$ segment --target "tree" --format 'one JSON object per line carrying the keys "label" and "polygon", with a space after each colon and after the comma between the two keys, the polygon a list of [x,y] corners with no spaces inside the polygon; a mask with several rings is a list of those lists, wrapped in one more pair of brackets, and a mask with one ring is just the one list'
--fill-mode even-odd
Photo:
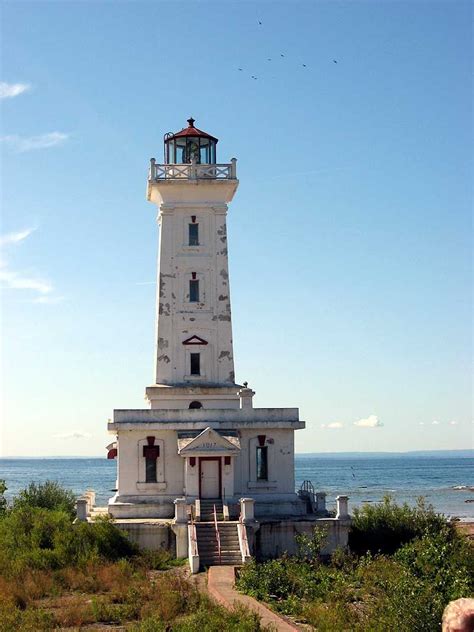
{"label": "tree", "polygon": [[56,482],[50,480],[38,484],[31,482],[27,488],[20,491],[13,502],[13,508],[28,507],[36,507],[55,510],[58,509],[66,512],[73,518],[75,514],[75,510],[76,498],[72,490],[66,489]]}

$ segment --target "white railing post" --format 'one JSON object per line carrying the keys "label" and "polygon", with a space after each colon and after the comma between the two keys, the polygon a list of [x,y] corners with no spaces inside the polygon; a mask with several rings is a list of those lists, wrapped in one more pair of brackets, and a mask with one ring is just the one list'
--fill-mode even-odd
{"label": "white railing post", "polygon": [[237,159],[232,157],[231,162],[230,176],[232,179],[236,179],[236,165]]}
{"label": "white railing post", "polygon": [[195,523],[188,524],[188,557],[191,571],[192,575],[198,573],[200,564],[199,555],[197,544],[197,537]]}
{"label": "white railing post", "polygon": [[156,162],[155,158],[151,158],[150,161],[150,178],[151,180],[155,180],[156,176]]}
{"label": "white railing post", "polygon": [[88,499],[84,497],[76,499],[76,515],[78,521],[87,521],[88,513]]}
{"label": "white railing post", "polygon": [[319,513],[324,513],[326,510],[326,493],[324,492],[317,492],[315,496],[316,496],[316,512]]}
{"label": "white railing post", "polygon": [[336,519],[344,519],[349,517],[348,510],[348,501],[349,497],[345,495],[340,495],[336,497]]}
{"label": "white railing post", "polygon": [[251,523],[255,522],[254,507],[256,501],[252,498],[240,498],[241,512],[241,516],[243,524]]}
{"label": "white railing post", "polygon": [[187,511],[186,498],[182,497],[183,498],[177,498],[173,501],[175,505],[175,520],[174,520],[176,524],[180,524],[187,523],[188,521]]}
{"label": "white railing post", "polygon": [[193,158],[191,158],[190,171],[189,179],[197,179],[197,167],[196,160],[193,156]]}

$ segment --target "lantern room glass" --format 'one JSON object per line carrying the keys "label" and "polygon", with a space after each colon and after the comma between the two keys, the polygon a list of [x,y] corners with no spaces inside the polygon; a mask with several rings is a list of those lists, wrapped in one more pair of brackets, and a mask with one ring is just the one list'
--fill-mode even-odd
{"label": "lantern room glass", "polygon": [[165,160],[167,164],[189,164],[194,157],[196,164],[216,164],[216,141],[212,139],[200,136],[193,136],[190,135],[182,137],[174,137],[172,136],[165,140]]}

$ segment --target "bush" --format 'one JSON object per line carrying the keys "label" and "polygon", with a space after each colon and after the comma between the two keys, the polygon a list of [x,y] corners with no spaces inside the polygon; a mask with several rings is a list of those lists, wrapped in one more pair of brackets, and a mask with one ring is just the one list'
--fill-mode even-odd
{"label": "bush", "polygon": [[68,514],[60,510],[53,511],[36,507],[17,506],[0,521],[0,541],[3,545],[0,549],[0,574],[18,574],[27,569],[57,569],[72,565],[83,565],[90,561],[99,560],[117,560],[138,554],[138,548],[127,538],[126,534],[115,526],[109,518],[100,519],[93,523],[84,523],[72,524]]}
{"label": "bush", "polygon": [[[336,550],[329,563],[316,563],[310,558],[284,558],[259,564],[253,561],[243,567],[237,582],[238,589],[268,603],[278,611],[300,617],[319,631],[346,630],[353,632],[384,632],[391,629],[400,632],[430,632],[439,629],[443,610],[451,600],[471,596],[474,591],[474,547],[442,517],[420,503],[417,508],[397,507],[388,499],[377,511],[361,511],[362,519],[358,525],[361,534],[363,528],[367,538],[376,536],[379,548],[397,549],[393,555],[367,553],[361,556]],[[388,534],[389,542],[380,544],[381,534]],[[410,540],[400,546],[402,539]]]}
{"label": "bush", "polygon": [[7,506],[7,501],[4,494],[7,490],[6,483],[5,485],[5,480],[0,479],[0,517],[5,514],[5,513]]}
{"label": "bush", "polygon": [[13,501],[13,509],[28,507],[33,507],[54,510],[60,510],[66,512],[72,519],[75,515],[75,508],[76,498],[72,490],[65,489],[58,483],[54,481],[45,481],[47,482],[37,484],[32,481],[27,488],[20,491]]}
{"label": "bush", "polygon": [[380,504],[372,505],[365,505],[361,508],[354,508],[353,521],[349,535],[349,546],[352,551],[362,555],[368,552],[377,553],[392,554],[403,545],[426,533],[436,533],[445,528],[449,528],[454,533],[454,527],[449,527],[445,517],[436,513],[431,505],[425,505],[423,499],[419,499],[416,507],[410,507],[406,503],[400,506],[396,504],[391,496],[387,495]]}

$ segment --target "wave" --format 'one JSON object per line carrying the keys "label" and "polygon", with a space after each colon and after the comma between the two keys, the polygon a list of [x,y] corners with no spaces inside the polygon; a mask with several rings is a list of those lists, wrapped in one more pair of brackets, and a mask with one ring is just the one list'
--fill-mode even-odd
{"label": "wave", "polygon": [[449,489],[461,491],[474,491],[474,486],[470,485],[457,485],[449,488]]}

